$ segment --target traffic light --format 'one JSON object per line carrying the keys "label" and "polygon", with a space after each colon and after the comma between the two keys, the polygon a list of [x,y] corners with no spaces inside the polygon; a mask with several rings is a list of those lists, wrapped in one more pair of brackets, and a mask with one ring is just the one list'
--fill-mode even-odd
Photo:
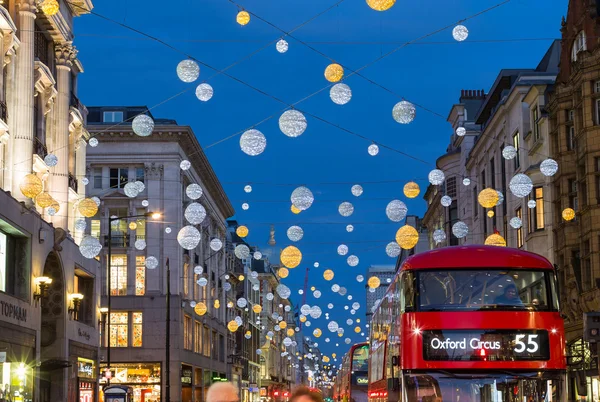
{"label": "traffic light", "polygon": [[595,343],[600,342],[600,312],[591,312],[585,314],[584,327],[584,332],[583,336],[584,340],[591,343]]}

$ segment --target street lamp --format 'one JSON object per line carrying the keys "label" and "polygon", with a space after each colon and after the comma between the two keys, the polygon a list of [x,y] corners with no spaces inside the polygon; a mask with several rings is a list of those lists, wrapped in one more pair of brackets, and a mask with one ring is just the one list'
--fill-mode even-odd
{"label": "street lamp", "polygon": [[[107,306],[107,316],[108,314],[106,337],[107,335],[107,366],[106,373],[110,373],[111,357],[110,327],[111,323],[111,291],[112,257],[112,222],[123,219],[142,218],[142,217],[146,218],[150,217],[153,219],[159,219],[162,215],[157,212],[148,212],[144,214],[134,215],[123,217],[109,217],[108,222],[108,266],[107,285],[108,289]],[[110,384],[110,377],[107,375],[107,383]]]}

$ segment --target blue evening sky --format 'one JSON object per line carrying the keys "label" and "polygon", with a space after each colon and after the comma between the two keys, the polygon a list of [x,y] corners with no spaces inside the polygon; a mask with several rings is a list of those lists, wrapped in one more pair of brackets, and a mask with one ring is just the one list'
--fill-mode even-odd
{"label": "blue evening sky", "polygon": [[[250,157],[240,151],[239,135],[205,150],[237,213],[236,219],[250,228],[249,242],[266,248],[271,222],[275,224],[278,249],[291,243],[284,232],[294,223],[304,228],[304,238],[297,244],[304,256],[301,266],[293,270],[284,282],[292,288],[294,303],[302,303],[297,291],[302,288],[306,267],[311,267],[309,284],[322,291],[322,297],[316,300],[310,291],[306,302],[326,310],[347,331],[342,338],[328,332],[325,314],[304,330],[323,329],[323,335],[318,341],[323,351],[342,355],[348,348],[343,339],[350,337],[353,343],[363,340],[345,320],[360,318],[363,330],[365,311],[365,284],[354,279],[372,264],[394,264],[396,260],[385,255],[385,245],[392,240],[400,224],[389,221],[384,212],[388,202],[396,198],[406,201],[410,214],[422,216],[426,206],[422,198],[427,183],[426,178],[437,157],[445,152],[452,131],[445,119],[453,103],[457,103],[461,89],[489,89],[501,68],[534,68],[552,41],[476,42],[515,39],[559,38],[561,17],[566,13],[568,0],[514,1],[464,23],[470,31],[466,42],[453,41],[450,28],[400,50],[362,71],[363,75],[407,99],[441,114],[443,118],[419,108],[414,123],[402,126],[392,119],[391,109],[401,99],[355,75],[344,81],[353,89],[353,99],[345,107],[333,104],[327,89],[296,106],[340,126],[429,162],[424,164],[383,148],[377,157],[367,155],[368,142],[309,116],[307,132],[297,138],[288,138],[278,129],[278,118],[285,105],[202,65],[199,82],[187,85],[178,79],[174,69],[184,55],[91,14],[76,20],[76,43],[86,72],[79,79],[79,96],[85,105],[157,105],[182,91],[189,91],[151,110],[155,117],[174,118],[180,124],[191,125],[203,147],[251,127],[272,115],[276,116],[256,127],[267,136],[267,149],[261,156]],[[369,8],[364,0],[347,0],[292,34],[348,68],[357,69],[401,45],[452,24],[496,4],[499,0],[467,0],[399,1],[388,12],[377,12]],[[212,67],[222,69],[282,36],[281,32],[254,17],[244,28],[234,21],[238,8],[226,0],[97,0],[95,12],[158,37]],[[329,85],[322,74],[330,61],[292,38],[288,38],[289,52],[279,55],[274,44],[227,71],[230,75],[288,103],[294,103]],[[288,32],[334,4],[339,0],[238,0],[246,9]],[[315,193],[314,206],[297,216],[290,213],[290,195],[295,186],[305,184]],[[206,79],[214,87],[215,95],[207,104],[195,99],[194,86]],[[421,185],[422,193],[417,199],[407,200],[402,193],[403,184],[412,179]],[[344,242],[360,260],[358,267],[350,267],[335,249]],[[341,201],[351,201],[355,207],[354,215],[345,219],[336,212]],[[330,291],[334,282],[347,288],[352,301]],[[357,199],[350,193],[351,184],[363,184],[364,194]],[[362,305],[354,316],[342,308],[356,301]],[[335,278],[329,283],[321,275],[326,268],[334,269]],[[244,183],[253,183],[254,191],[248,195],[243,191]],[[364,182],[391,180],[398,183],[368,184]],[[353,233],[345,232],[347,223],[356,226]],[[248,212],[240,209],[243,202],[251,204]],[[335,305],[334,311],[326,309],[329,302]]]}

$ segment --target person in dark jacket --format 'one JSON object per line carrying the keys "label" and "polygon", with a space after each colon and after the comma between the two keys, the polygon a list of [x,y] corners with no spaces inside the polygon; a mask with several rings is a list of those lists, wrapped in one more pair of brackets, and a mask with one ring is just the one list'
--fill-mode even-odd
{"label": "person in dark jacket", "polygon": [[509,284],[504,290],[503,295],[498,296],[495,300],[495,304],[504,305],[522,306],[523,304],[519,296],[518,290],[514,284]]}

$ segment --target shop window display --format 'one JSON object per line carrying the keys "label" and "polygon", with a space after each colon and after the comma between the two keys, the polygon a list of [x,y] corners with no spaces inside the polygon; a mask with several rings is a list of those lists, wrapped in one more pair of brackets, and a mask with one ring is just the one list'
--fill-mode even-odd
{"label": "shop window display", "polygon": [[33,399],[33,370],[24,363],[6,363],[0,363],[0,402],[31,402]]}

